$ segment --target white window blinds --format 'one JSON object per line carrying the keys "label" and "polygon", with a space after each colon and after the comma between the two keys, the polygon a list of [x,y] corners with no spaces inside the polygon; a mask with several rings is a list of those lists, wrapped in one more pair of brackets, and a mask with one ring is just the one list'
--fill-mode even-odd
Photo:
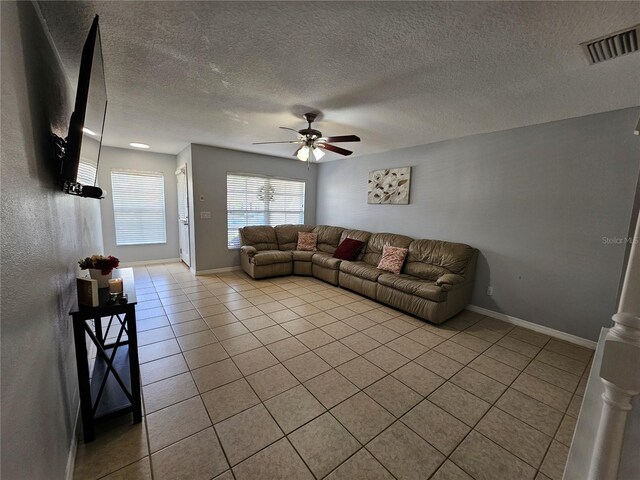
{"label": "white window blinds", "polygon": [[95,185],[97,170],[95,163],[85,159],[81,157],[78,165],[77,182],[86,185],[93,186]]}
{"label": "white window blinds", "polygon": [[157,244],[166,243],[166,221],[164,187],[164,177],[162,173],[156,172],[143,172],[124,170],[111,170],[112,195],[115,223],[116,245],[125,245]]}
{"label": "white window blinds", "polygon": [[254,176],[239,174],[227,174],[227,212],[228,234],[228,248],[240,248],[240,242],[238,229],[245,226],[255,225],[304,224],[304,218],[305,182],[268,177]]}

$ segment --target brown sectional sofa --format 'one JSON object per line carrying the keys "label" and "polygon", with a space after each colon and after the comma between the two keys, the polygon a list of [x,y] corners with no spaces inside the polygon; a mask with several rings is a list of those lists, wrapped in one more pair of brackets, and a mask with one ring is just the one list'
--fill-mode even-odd
{"label": "brown sectional sofa", "polygon": [[[390,306],[409,313],[434,323],[441,323],[464,309],[470,301],[478,253],[477,249],[464,244],[426,239],[418,240],[402,235],[387,233],[375,233],[332,226],[290,225],[280,225],[275,227],[263,226],[253,226],[240,228],[241,248],[241,266],[247,274],[256,279],[293,274],[311,276],[356,292]],[[407,248],[408,254],[400,274],[396,275],[377,268],[385,245]],[[336,248],[346,237],[364,241],[365,245],[354,262],[333,258]],[[297,236],[300,231],[318,233],[317,252],[296,251]]]}

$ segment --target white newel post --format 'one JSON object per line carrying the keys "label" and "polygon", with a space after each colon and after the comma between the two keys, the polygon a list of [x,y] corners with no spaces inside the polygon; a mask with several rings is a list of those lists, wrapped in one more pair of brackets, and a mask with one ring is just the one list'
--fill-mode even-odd
{"label": "white newel post", "polygon": [[618,312],[612,317],[615,325],[608,333],[604,343],[603,356],[600,372],[600,376],[604,387],[602,411],[595,442],[589,473],[589,480],[617,480],[620,457],[628,412],[632,409],[632,398],[640,393],[640,217],[637,224],[623,286]]}

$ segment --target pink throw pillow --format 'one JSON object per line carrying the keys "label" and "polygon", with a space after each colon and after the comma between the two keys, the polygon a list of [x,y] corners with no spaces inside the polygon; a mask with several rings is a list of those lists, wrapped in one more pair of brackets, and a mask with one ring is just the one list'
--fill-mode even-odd
{"label": "pink throw pillow", "polygon": [[297,250],[302,251],[317,251],[317,233],[303,232],[299,232],[298,235]]}
{"label": "pink throw pillow", "polygon": [[400,274],[404,262],[407,255],[408,249],[399,247],[388,246],[384,246],[382,256],[377,268],[383,270],[388,271],[394,274]]}

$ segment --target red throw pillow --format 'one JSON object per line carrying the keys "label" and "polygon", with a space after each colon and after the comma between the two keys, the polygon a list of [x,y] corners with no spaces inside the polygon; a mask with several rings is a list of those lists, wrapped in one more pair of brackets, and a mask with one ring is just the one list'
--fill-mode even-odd
{"label": "red throw pillow", "polygon": [[350,238],[346,238],[344,241],[339,244],[334,253],[333,257],[344,260],[353,261],[363,246],[365,242]]}

